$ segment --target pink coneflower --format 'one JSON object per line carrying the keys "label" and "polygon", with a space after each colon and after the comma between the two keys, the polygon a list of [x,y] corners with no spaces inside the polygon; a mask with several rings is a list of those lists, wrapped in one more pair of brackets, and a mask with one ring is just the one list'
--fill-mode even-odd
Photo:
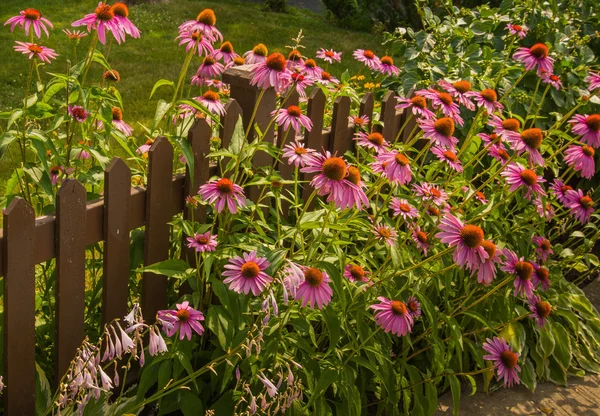
{"label": "pink coneflower", "polygon": [[302,167],[306,166],[311,156],[311,153],[316,152],[313,149],[305,148],[303,143],[296,141],[292,142],[294,143],[289,143],[284,146],[283,151],[283,157],[288,159],[288,164],[293,164],[297,167]]}
{"label": "pink coneflower", "polygon": [[595,148],[600,147],[600,114],[594,114],[590,115],[576,115],[568,122],[572,123],[572,133],[582,136],[580,140]]}
{"label": "pink coneflower", "polygon": [[380,64],[378,69],[382,74],[390,76],[398,76],[400,72],[399,68],[395,67],[393,59],[389,56],[383,56],[380,60]]}
{"label": "pink coneflower", "polygon": [[266,62],[268,53],[267,47],[263,43],[259,43],[251,50],[244,53],[243,57],[245,60],[245,64],[252,65]]}
{"label": "pink coneflower", "polygon": [[53,166],[49,169],[50,173],[50,176],[51,182],[53,186],[57,184],[59,179],[59,175],[64,172],[63,171],[63,167],[59,166]]}
{"label": "pink coneflower", "polygon": [[213,42],[217,40],[223,41],[223,37],[220,31],[215,27],[216,21],[216,16],[213,10],[209,9],[205,9],[200,12],[195,20],[186,21],[178,27],[179,32],[187,31],[191,32],[200,31],[206,36],[210,38]]}
{"label": "pink coneflower", "polygon": [[78,160],[87,160],[91,159],[91,155],[87,150],[83,149],[73,149],[73,153],[75,154],[75,159]]}
{"label": "pink coneflower", "polygon": [[461,80],[453,83],[448,82],[444,80],[438,80],[437,83],[449,93],[460,104],[464,106],[471,111],[475,110],[475,106],[470,98],[474,93],[470,91],[472,86],[470,82],[465,80]]}
{"label": "pink coneflower", "polygon": [[346,162],[342,158],[335,156],[331,156],[330,152],[326,151],[324,155],[316,152],[309,158],[305,167],[300,170],[304,173],[316,173],[317,175],[312,179],[311,184],[318,192],[322,196],[329,194],[328,202],[333,201],[338,207],[342,209],[348,206],[351,201],[366,201],[366,196],[361,188],[348,180],[348,168]]}
{"label": "pink coneflower", "polygon": [[220,47],[215,51],[213,56],[218,60],[223,59],[224,63],[228,64],[234,61],[239,56],[234,50],[233,45],[227,41],[222,43]]}
{"label": "pink coneflower", "polygon": [[195,97],[194,99],[199,102],[207,108],[211,113],[219,115],[224,116],[226,112],[224,106],[220,100],[220,97],[218,93],[209,90],[204,93],[201,97]]}
{"label": "pink coneflower", "polygon": [[311,77],[315,79],[320,79],[323,69],[319,67],[313,59],[306,59],[303,63],[298,66],[301,73],[306,76]]}
{"label": "pink coneflower", "polygon": [[374,150],[378,153],[384,152],[389,145],[389,143],[384,139],[383,135],[377,132],[373,132],[368,134],[364,132],[359,131],[354,139],[356,140],[358,145],[365,148]]}
{"label": "pink coneflower", "polygon": [[504,379],[504,387],[512,387],[514,383],[520,384],[519,375],[516,373],[521,371],[520,367],[518,363],[519,354],[512,351],[512,350],[508,343],[503,339],[495,336],[492,341],[489,337],[483,345],[483,349],[489,353],[482,358],[485,360],[492,361],[497,371],[497,377],[499,381]]}
{"label": "pink coneflower", "polygon": [[551,203],[549,202],[544,203],[543,199],[539,197],[534,199],[533,203],[536,208],[536,212],[540,215],[540,217],[545,219],[546,221],[550,221],[554,218],[555,214],[554,208],[553,208]]}
{"label": "pink coneflower", "polygon": [[565,198],[565,207],[570,209],[572,215],[582,223],[584,224],[588,222],[591,215],[594,211],[593,207],[595,203],[590,196],[584,195],[581,189],[575,190],[570,190],[566,191]]}
{"label": "pink coneflower", "polygon": [[326,50],[328,49],[321,48],[316,54],[316,58],[325,60],[327,62],[331,64],[335,61],[339,63],[341,62],[341,58],[342,52],[336,52],[332,49]]}
{"label": "pink coneflower", "polygon": [[536,322],[539,328],[543,328],[545,325],[552,310],[551,306],[548,302],[544,301],[538,296],[534,296],[528,300],[529,306],[531,313],[530,318],[535,319]]}
{"label": "pink coneflower", "polygon": [[360,129],[366,128],[369,125],[370,119],[368,116],[364,115],[360,116],[350,116],[349,115],[348,120],[352,125],[354,127]]}
{"label": "pink coneflower", "polygon": [[291,76],[292,82],[293,82],[293,86],[296,90],[300,97],[306,98],[306,88],[313,85],[315,81],[311,78],[298,73],[293,72]]}
{"label": "pink coneflower", "polygon": [[[354,187],[351,192],[348,193],[348,197],[340,201],[336,201],[336,205],[341,209],[356,207],[359,211],[363,209],[363,204],[366,208],[369,204],[369,201],[364,191],[366,185],[362,181],[361,174],[358,168],[354,166],[347,166],[348,174],[346,178]],[[329,202],[333,200],[331,194],[327,201]]]}
{"label": "pink coneflower", "polygon": [[473,92],[473,96],[476,103],[478,107],[482,107],[490,114],[497,110],[500,111],[505,107],[501,103],[497,101],[497,93],[492,89],[485,89],[480,92]]}
{"label": "pink coneflower", "polygon": [[377,156],[376,161],[373,165],[375,172],[382,173],[392,182],[402,185],[408,184],[412,180],[412,176],[410,162],[406,155],[396,150],[381,153]]}
{"label": "pink coneflower", "polygon": [[448,195],[445,190],[441,189],[436,185],[425,182],[413,185],[416,196],[417,196],[423,199],[423,201],[431,201],[438,206],[442,206],[448,199]]}
{"label": "pink coneflower", "polygon": [[49,33],[46,25],[53,29],[52,23],[48,19],[44,18],[39,10],[31,8],[27,8],[27,9],[20,11],[20,15],[9,18],[4,25],[11,24],[10,30],[12,32],[17,25],[23,29],[28,37],[30,28],[32,28],[35,34],[39,38],[41,38],[41,30],[43,30],[49,38]]}
{"label": "pink coneflower", "polygon": [[442,148],[435,146],[431,148],[432,153],[436,155],[438,159],[446,163],[453,169],[458,172],[462,172],[463,168],[460,161],[454,151],[447,149]]}
{"label": "pink coneflower", "polygon": [[488,202],[487,198],[485,196],[481,191],[477,191],[475,195],[475,198],[483,204],[487,204]]}
{"label": "pink coneflower", "polygon": [[132,132],[133,132],[133,128],[123,121],[123,114],[121,109],[117,107],[112,107],[112,122],[113,126],[127,136],[131,136]]}
{"label": "pink coneflower", "polygon": [[351,282],[368,282],[369,280],[367,276],[370,274],[369,272],[364,270],[361,266],[354,264],[349,264],[345,266],[343,275]]}
{"label": "pink coneflower", "polygon": [[587,77],[585,78],[585,82],[589,83],[588,89],[591,91],[595,90],[600,88],[600,74],[595,73],[593,72],[589,72]]}
{"label": "pink coneflower", "polygon": [[195,77],[205,79],[210,79],[218,77],[223,73],[225,69],[224,65],[217,61],[213,56],[209,55],[210,56],[205,56],[202,63],[199,67],[197,71]]}
{"label": "pink coneflower", "polygon": [[399,97],[395,97],[398,102],[395,108],[400,109],[411,108],[414,115],[427,119],[435,119],[435,115],[432,111],[427,108],[427,102],[425,98],[421,96],[415,96],[410,99]]}
{"label": "pink coneflower", "polygon": [[149,151],[155,140],[151,138],[147,140],[146,141],[143,145],[139,146],[136,150],[136,153],[143,155],[147,153]]}
{"label": "pink coneflower", "polygon": [[534,262],[531,262],[534,268],[534,273],[532,277],[532,282],[535,287],[539,287],[543,291],[547,291],[549,288],[551,283],[549,277],[549,270],[546,268]]}
{"label": "pink coneflower", "polygon": [[274,279],[264,272],[269,266],[270,262],[265,258],[258,258],[256,251],[249,253],[243,253],[243,257],[236,256],[230,259],[228,264],[223,267],[227,270],[221,274],[226,278],[222,282],[229,285],[229,289],[237,293],[241,293],[248,294],[251,290],[254,296],[256,296],[263,292],[267,284]]}
{"label": "pink coneflower", "polygon": [[215,251],[217,246],[217,235],[212,235],[210,231],[205,232],[207,233],[201,234],[196,234],[192,237],[187,237],[187,247],[192,248],[197,252],[202,252],[200,253]]}
{"label": "pink coneflower", "polygon": [[353,57],[358,61],[364,64],[372,70],[378,70],[380,65],[380,61],[378,57],[370,50],[357,49],[353,53]]}
{"label": "pink coneflower", "polygon": [[[301,52],[297,49],[294,49],[289,52],[287,60],[287,65],[288,69],[289,69],[295,73],[299,73],[299,72],[304,65],[304,58]],[[315,65],[316,67],[316,62]]]}
{"label": "pink coneflower", "polygon": [[525,151],[529,152],[528,153],[530,163],[544,166],[545,162],[539,151],[543,140],[543,133],[541,129],[537,128],[531,128],[522,131],[520,134],[515,132],[509,131],[505,132],[505,137],[511,148],[516,151],[519,156]]}
{"label": "pink coneflower", "polygon": [[394,210],[393,217],[402,216],[404,220],[415,218],[419,218],[419,211],[405,199],[395,198],[390,201],[389,208]]}
{"label": "pink coneflower", "polygon": [[326,86],[330,84],[338,85],[340,82],[337,78],[333,77],[330,73],[326,71],[322,71],[319,79],[316,79],[316,82],[322,85],[326,85]]}
{"label": "pink coneflower", "polygon": [[412,240],[416,243],[418,250],[422,252],[426,257],[429,248],[431,244],[430,243],[429,235],[422,230],[419,225],[415,225],[412,229],[411,236]]}
{"label": "pink coneflower", "polygon": [[287,69],[285,57],[279,53],[273,53],[267,58],[265,62],[259,63],[254,65],[253,70],[254,73],[251,82],[252,85],[256,85],[260,88],[265,89],[272,87],[278,92],[285,90],[292,80],[291,75],[291,71]]}
{"label": "pink coneflower", "polygon": [[484,133],[477,134],[488,147],[488,154],[500,162],[505,163],[510,159],[510,155],[508,153],[506,147],[502,143],[502,137],[495,133],[488,135]]}
{"label": "pink coneflower", "polygon": [[158,319],[168,324],[162,326],[168,337],[172,336],[179,331],[180,340],[183,340],[185,336],[190,342],[192,337],[192,331],[196,332],[199,335],[203,335],[204,329],[200,322],[204,320],[204,316],[201,312],[190,307],[188,301],[185,301],[180,304],[176,304],[177,310],[162,310],[157,313]]}
{"label": "pink coneflower", "polygon": [[112,10],[114,14],[115,18],[119,25],[125,33],[135,38],[140,38],[141,34],[140,30],[134,25],[128,17],[129,13],[129,10],[127,5],[121,2],[117,2],[112,5]]}
{"label": "pink coneflower", "polygon": [[501,260],[498,254],[497,246],[491,241],[486,240],[482,242],[483,249],[487,252],[488,258],[483,261],[479,266],[479,268],[477,271],[477,279],[479,283],[485,286],[489,285],[496,277],[496,263],[500,263]]}
{"label": "pink coneflower", "polygon": [[505,249],[501,251],[505,258],[505,261],[501,267],[501,270],[515,276],[514,287],[515,285],[514,296],[522,295],[526,298],[530,298],[533,294],[534,288],[532,278],[534,276],[535,270],[533,265],[530,261],[525,261],[523,257],[519,258],[512,250]]}
{"label": "pink coneflower", "polygon": [[438,228],[443,231],[435,235],[441,242],[447,244],[452,247],[456,246],[453,257],[455,263],[462,267],[466,266],[469,269],[474,270],[489,257],[483,246],[484,238],[484,232],[480,227],[473,225],[465,224],[451,213],[447,213],[442,219]]}
{"label": "pink coneflower", "polygon": [[97,30],[99,40],[102,44],[106,44],[106,32],[110,30],[119,44],[126,39],[124,29],[120,26],[119,21],[115,18],[115,14],[112,7],[100,1],[94,13],[87,14],[83,18],[72,23],[72,26],[76,27],[81,26],[87,26],[88,33],[95,29]]}
{"label": "pink coneflower", "polygon": [[520,129],[521,125],[519,120],[514,118],[509,118],[503,119],[498,116],[494,114],[490,114],[488,125],[494,128],[494,133],[500,136],[505,136],[507,132],[513,132],[518,133]]}
{"label": "pink coneflower", "polygon": [[536,196],[545,195],[545,192],[539,183],[546,182],[546,181],[543,177],[539,175],[533,170],[524,168],[519,162],[509,164],[500,174],[505,177],[507,182],[510,186],[510,192],[514,191],[520,187],[524,187],[527,191],[525,197],[531,200],[532,193]]}
{"label": "pink coneflower", "polygon": [[535,252],[541,262],[545,262],[550,254],[553,254],[553,250],[552,250],[550,241],[542,236],[532,236],[532,241],[537,247]]}
{"label": "pink coneflower", "polygon": [[407,298],[406,306],[410,314],[413,319],[416,319],[421,316],[422,312],[420,303],[415,296],[411,296]]}
{"label": "pink coneflower", "polygon": [[404,302],[397,300],[393,300],[383,297],[377,297],[380,303],[369,306],[378,312],[376,313],[374,318],[376,322],[386,333],[390,332],[395,335],[400,336],[404,336],[412,331],[413,319],[407,306]]}
{"label": "pink coneflower", "polygon": [[303,271],[304,275],[304,281],[299,286],[295,298],[298,302],[301,298],[303,307],[310,303],[310,307],[312,310],[315,306],[319,309],[321,309],[328,304],[331,300],[333,292],[329,284],[331,281],[327,273],[316,268],[309,268],[305,267]]}
{"label": "pink coneflower", "polygon": [[273,112],[270,114],[275,117],[275,121],[287,131],[290,127],[297,132],[300,132],[303,126],[307,131],[311,131],[312,127],[312,122],[309,117],[303,114],[300,108],[296,105],[292,105],[285,109],[280,109],[277,113]]}
{"label": "pink coneflower", "polygon": [[566,205],[566,192],[571,190],[572,192],[573,188],[571,186],[567,185],[560,179],[556,178],[550,187],[550,192],[554,194],[559,202]]}
{"label": "pink coneflower", "polygon": [[390,227],[386,225],[381,224],[377,224],[372,227],[372,232],[380,242],[382,242],[389,246],[393,246],[396,242],[398,235],[397,231]]}
{"label": "pink coneflower", "polygon": [[78,122],[84,122],[90,114],[81,106],[72,105],[68,105],[68,114]]}
{"label": "pink coneflower", "polygon": [[553,65],[554,59],[550,57],[548,47],[542,43],[538,43],[529,48],[524,47],[518,48],[512,58],[523,63],[526,70],[531,70],[537,68],[539,74],[541,70],[545,70],[548,74],[553,72]]}
{"label": "pink coneflower", "polygon": [[510,35],[516,35],[521,39],[525,38],[528,31],[528,28],[525,26],[512,24],[508,23],[504,30],[508,30]]}
{"label": "pink coneflower", "polygon": [[199,31],[192,32],[184,31],[179,33],[177,39],[181,39],[178,45],[179,46],[185,45],[186,49],[186,53],[190,51],[193,47],[199,56],[206,55],[211,55],[214,51],[210,38],[206,37]]}
{"label": "pink coneflower", "polygon": [[78,40],[86,36],[88,34],[82,31],[76,30],[71,31],[70,29],[63,29],[63,33],[65,33],[68,37],[69,39],[74,40]]}
{"label": "pink coneflower", "polygon": [[238,185],[233,183],[227,178],[222,178],[218,180],[210,182],[201,186],[198,193],[201,197],[204,200],[211,204],[215,202],[215,210],[219,213],[227,206],[228,210],[233,214],[238,213],[238,207],[242,207],[246,206],[245,194],[242,188]]}
{"label": "pink coneflower", "polygon": [[562,82],[559,76],[550,73],[542,72],[540,76],[540,79],[541,77],[543,83],[548,84],[555,88],[556,90],[560,90],[563,86]]}
{"label": "pink coneflower", "polygon": [[442,113],[447,117],[450,117],[457,123],[461,126],[465,123],[460,116],[460,110],[457,104],[453,100],[452,96],[448,93],[442,92],[433,89],[424,90],[416,91],[415,94],[425,97],[431,100],[432,106],[436,109],[441,109]]}
{"label": "pink coneflower", "polygon": [[586,145],[581,146],[573,145],[568,148],[565,152],[565,161],[569,166],[573,166],[575,171],[580,171],[583,178],[591,179],[595,173],[594,153],[595,154],[594,148]]}
{"label": "pink coneflower", "polygon": [[424,138],[429,138],[433,145],[437,145],[443,147],[453,149],[458,143],[458,139],[453,136],[455,129],[454,119],[447,117],[443,117],[436,120],[434,119],[419,119],[418,123],[424,134]]}
{"label": "pink coneflower", "polygon": [[24,55],[28,55],[28,59],[36,58],[48,63],[50,63],[50,59],[55,59],[58,55],[54,50],[41,45],[35,44],[33,43],[16,41],[17,46],[13,47],[15,51],[23,53]]}

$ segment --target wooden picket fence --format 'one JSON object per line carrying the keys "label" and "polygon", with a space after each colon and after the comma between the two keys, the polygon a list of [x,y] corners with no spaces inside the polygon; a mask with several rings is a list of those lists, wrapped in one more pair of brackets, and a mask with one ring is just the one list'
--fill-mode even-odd
{"label": "wooden picket fence", "polygon": [[[158,138],[149,150],[148,179],[146,188],[131,187],[131,171],[122,159],[114,158],[105,171],[103,199],[87,202],[85,187],[75,179],[65,179],[57,194],[55,214],[36,218],[32,207],[23,199],[16,197],[4,211],[4,229],[0,231],[0,271],[4,284],[4,381],[7,386],[3,392],[5,415],[35,415],[35,360],[35,265],[56,258],[55,289],[55,357],[57,380],[65,373],[84,337],[85,250],[87,246],[103,241],[103,323],[126,315],[128,295],[130,230],[145,226],[144,253],[144,266],[168,259],[170,243],[170,222],[173,216],[182,213],[186,219],[192,215],[185,204],[185,196],[196,194],[199,186],[218,173],[216,166],[210,165],[207,156],[210,151],[211,128],[205,119],[198,119],[189,131],[188,137],[194,156],[193,172],[187,171],[185,175],[173,175],[174,149],[165,137]],[[354,128],[348,121],[352,101],[346,96],[337,97],[333,106],[331,127],[324,128],[325,96],[319,88],[314,88],[308,99],[307,116],[312,120],[313,128],[303,136],[307,147],[334,151],[341,155],[354,147]],[[250,70],[245,66],[228,69],[222,80],[231,86],[231,98],[226,105],[226,115],[221,118],[220,136],[223,147],[228,147],[240,115],[247,128],[260,91],[250,85]],[[156,311],[167,308],[167,277],[147,272],[142,277],[141,305],[146,317],[155,317]],[[395,138],[406,117],[395,109],[395,93],[389,90],[382,99],[380,116],[383,126],[375,126],[389,142]],[[275,92],[270,88],[263,96],[255,116],[256,125],[263,131],[268,127],[276,102]],[[359,114],[373,118],[374,100],[372,94],[366,93],[361,100]],[[261,151],[252,162],[258,166],[273,165],[270,154]],[[283,179],[292,179],[293,170],[285,163],[280,163],[279,170]],[[197,207],[193,218],[202,220],[205,216],[205,207]],[[300,97],[294,93],[287,100],[286,106],[297,104]],[[258,187],[250,187],[246,195],[256,200]],[[273,142],[276,133],[272,127],[266,134],[265,140]],[[277,137],[286,137],[285,131],[280,128]],[[191,254],[187,259],[193,263],[195,257]],[[289,134],[288,140],[292,140],[295,134]]]}

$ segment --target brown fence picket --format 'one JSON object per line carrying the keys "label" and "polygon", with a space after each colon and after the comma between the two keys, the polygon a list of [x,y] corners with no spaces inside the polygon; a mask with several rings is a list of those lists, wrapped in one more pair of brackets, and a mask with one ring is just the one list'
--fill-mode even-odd
{"label": "brown fence picket", "polygon": [[[314,88],[308,99],[307,110],[307,116],[312,120],[312,127],[311,131],[306,130],[304,139],[305,147],[315,150],[320,151],[323,149],[328,149],[329,145],[328,141],[324,141],[323,129],[324,121],[324,111],[326,102],[326,98],[323,92],[320,88]],[[307,200],[312,192],[311,186],[307,184],[304,184],[303,199]],[[303,174],[303,180],[310,181],[314,176],[314,174]]]}
{"label": "brown fence picket", "polygon": [[[171,203],[170,198],[171,194],[173,163],[173,147],[165,137],[159,137],[154,143],[149,151],[148,187],[146,194],[146,212],[144,250],[144,265],[150,265],[167,259],[169,254],[170,236],[170,227],[168,223],[171,219],[170,209]],[[142,309],[148,323],[154,323],[157,311],[167,307],[167,294],[168,282],[167,277],[149,272],[144,272],[142,283]]]}
{"label": "brown fence picket", "polygon": [[[220,131],[221,147],[225,149],[229,148],[239,118],[243,116],[242,109],[235,99],[230,99],[225,106],[225,115],[221,117],[221,124],[222,126]],[[221,162],[221,168],[223,171],[220,172],[221,176],[226,167],[229,162],[230,158],[224,158]]]}
{"label": "brown fence picket", "polygon": [[128,215],[130,202],[131,184],[131,173],[129,168],[122,159],[115,157],[106,169],[104,178],[104,206],[103,223],[104,247],[103,272],[103,325],[115,319],[124,317],[127,312],[130,248],[130,234],[128,226]]}
{"label": "brown fence picket", "polygon": [[341,156],[347,151],[352,149],[354,145],[353,136],[353,130],[349,126],[348,118],[350,113],[351,99],[347,96],[338,96],[334,103],[330,139],[330,151]]}
{"label": "brown fence picket", "polygon": [[360,117],[365,116],[369,118],[369,122],[367,127],[367,131],[371,132],[372,121],[373,117],[374,103],[373,93],[367,91],[361,99],[359,108],[359,112],[358,116]]}
{"label": "brown fence picket", "polygon": [[57,193],[56,204],[56,230],[55,234],[56,244],[56,327],[55,333],[56,369],[55,380],[60,380],[68,368],[84,338],[85,278],[85,234],[81,231],[86,229],[86,191],[82,184],[74,179],[66,179]]}
{"label": "brown fence picket", "polygon": [[377,130],[383,135],[386,141],[393,142],[398,131],[399,131],[400,125],[401,113],[397,113],[395,106],[397,105],[396,94],[393,90],[388,90],[385,94],[382,100],[381,106],[380,121],[384,123],[383,127],[379,126]]}
{"label": "brown fence picket", "polygon": [[[200,186],[207,183],[210,177],[209,168],[209,161],[207,156],[210,152],[210,140],[212,136],[212,129],[205,118],[198,118],[188,132],[188,140],[191,147],[194,159],[194,171],[190,172],[189,167],[186,167],[185,195],[197,195]],[[200,206],[194,209],[194,220],[204,222],[206,217],[206,206]],[[186,219],[191,219],[189,208],[184,203],[184,215]]]}
{"label": "brown fence picket", "polygon": [[36,379],[35,356],[35,266],[34,254],[35,240],[35,215],[32,207],[21,198],[16,197],[4,212],[4,238],[3,251],[4,263],[3,268],[4,284],[4,381],[8,387],[3,391],[4,403],[4,414],[9,415],[35,415],[35,387]]}

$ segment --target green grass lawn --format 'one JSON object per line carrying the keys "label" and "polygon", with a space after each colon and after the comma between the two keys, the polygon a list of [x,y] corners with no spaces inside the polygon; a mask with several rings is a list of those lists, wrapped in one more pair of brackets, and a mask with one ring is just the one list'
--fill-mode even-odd
{"label": "green grass lawn", "polygon": [[[286,45],[294,44],[292,40],[302,28],[304,36],[304,55],[313,56],[321,46],[343,52],[341,65],[330,67],[330,72],[339,76],[346,68],[356,73],[360,66],[350,55],[355,48],[369,48],[382,53],[381,38],[372,34],[349,31],[335,26],[320,16],[308,11],[291,8],[289,13],[283,14],[264,11],[260,4],[229,0],[213,1],[167,0],[130,7],[130,18],[143,33],[140,39],[129,39],[122,45],[112,44],[109,55],[110,64],[121,74],[121,82],[117,85],[123,97],[125,120],[134,127],[137,121],[146,122],[152,118],[159,94],[149,100],[150,91],[157,80],[164,79],[176,80],[185,56],[185,50],[175,42],[178,27],[183,21],[194,19],[203,8],[213,8],[217,17],[217,25],[226,39],[232,42],[236,51],[241,54],[259,43],[264,43],[272,51],[287,53]],[[96,0],[75,1],[71,0],[0,0],[0,21],[4,21],[28,7],[38,8],[55,26],[49,39],[44,37],[40,43],[56,50],[61,56],[51,64],[40,68],[43,78],[48,79],[44,72],[66,72],[66,59],[74,60],[73,42],[61,31],[73,22],[94,11],[97,4]],[[0,67],[0,111],[6,111],[20,104],[24,94],[29,65],[27,58],[13,51],[15,40],[26,41],[23,31],[17,28],[12,35],[8,26],[0,28],[0,53],[3,58]],[[12,169],[10,161],[6,158],[0,161],[0,192],[4,192],[4,183]],[[79,59],[86,53],[91,36],[81,39],[78,51]],[[101,72],[99,68],[88,75],[88,79],[100,79]],[[201,62],[197,56],[191,66],[193,71]],[[109,51],[107,46],[102,47],[105,54]]]}

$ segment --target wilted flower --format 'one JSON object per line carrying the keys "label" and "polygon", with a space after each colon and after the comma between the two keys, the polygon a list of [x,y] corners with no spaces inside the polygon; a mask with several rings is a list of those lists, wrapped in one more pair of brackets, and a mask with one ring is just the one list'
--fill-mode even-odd
{"label": "wilted flower", "polygon": [[69,105],[68,108],[68,114],[78,122],[84,122],[90,114],[83,107],[74,105]]}

